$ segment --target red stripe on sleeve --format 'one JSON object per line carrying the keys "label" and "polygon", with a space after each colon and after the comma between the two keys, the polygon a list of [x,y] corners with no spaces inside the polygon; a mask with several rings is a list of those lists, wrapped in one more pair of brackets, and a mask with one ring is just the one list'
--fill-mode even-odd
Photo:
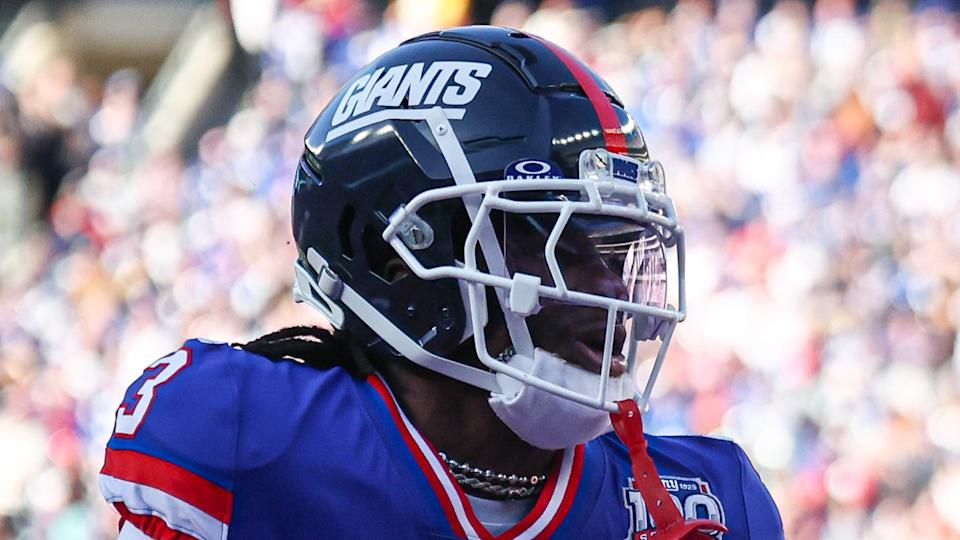
{"label": "red stripe on sleeve", "polygon": [[170,528],[163,519],[156,516],[150,515],[137,514],[132,512],[121,502],[115,502],[114,506],[122,516],[120,522],[121,528],[125,521],[132,523],[141,532],[152,539],[159,540],[196,540],[196,537],[187,534]]}
{"label": "red stripe on sleeve", "polygon": [[577,81],[591,102],[595,110],[602,127],[606,148],[611,152],[623,154],[627,153],[627,144],[617,115],[611,102],[593,77],[571,53],[551,42],[536,36],[532,36],[550,49],[567,68]]}
{"label": "red stripe on sleeve", "polygon": [[231,492],[190,471],[161,459],[131,450],[118,450],[107,448],[105,462],[101,473],[120,479],[156,488],[169,494],[193,506],[226,524],[230,523],[233,502]]}

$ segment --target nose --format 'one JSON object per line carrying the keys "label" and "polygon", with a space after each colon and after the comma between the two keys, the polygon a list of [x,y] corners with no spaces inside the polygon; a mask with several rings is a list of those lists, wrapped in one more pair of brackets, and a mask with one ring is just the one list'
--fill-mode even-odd
{"label": "nose", "polygon": [[597,280],[597,290],[596,294],[621,300],[628,300],[628,289],[621,276],[604,265],[603,270]]}
{"label": "nose", "polygon": [[623,280],[620,273],[613,270],[599,257],[588,264],[577,265],[569,270],[571,274],[568,278],[570,288],[590,294],[626,301],[629,297],[629,292],[626,284]]}

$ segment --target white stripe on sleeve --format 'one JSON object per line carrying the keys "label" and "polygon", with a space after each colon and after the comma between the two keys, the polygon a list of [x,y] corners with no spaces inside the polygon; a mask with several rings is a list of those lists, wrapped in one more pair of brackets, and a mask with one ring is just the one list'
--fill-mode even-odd
{"label": "white stripe on sleeve", "polygon": [[116,478],[105,474],[99,474],[100,491],[108,502],[122,502],[128,510],[136,514],[156,516],[162,518],[170,528],[206,540],[226,540],[229,526],[219,520],[194,506],[159,489]]}
{"label": "white stripe on sleeve", "polygon": [[151,540],[147,536],[138,529],[130,521],[125,521],[116,540]]}

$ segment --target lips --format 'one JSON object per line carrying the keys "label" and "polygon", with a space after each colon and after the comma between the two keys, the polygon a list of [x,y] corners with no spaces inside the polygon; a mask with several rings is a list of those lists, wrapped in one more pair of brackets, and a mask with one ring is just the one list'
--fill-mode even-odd
{"label": "lips", "polygon": [[[603,361],[605,326],[597,328],[591,328],[586,331],[578,332],[573,341],[573,358],[569,358],[569,360],[592,372],[600,373]],[[611,360],[610,375],[616,377],[626,372],[626,362],[624,357],[621,353],[626,336],[626,332],[622,325],[615,326]]]}
{"label": "lips", "polygon": [[[573,362],[587,370],[596,373],[601,373],[603,354],[602,346],[598,348],[596,345],[591,345],[578,340],[574,342],[574,349],[575,357],[570,359]],[[626,362],[622,354],[615,353],[611,357],[610,377],[616,377],[626,372]]]}
{"label": "lips", "polygon": [[[557,303],[552,305],[548,304],[535,316],[528,319],[533,340],[536,345],[559,356],[568,362],[594,373],[601,373],[602,369],[605,336],[607,328],[607,310],[593,307],[573,306]],[[626,362],[621,352],[626,341],[627,332],[623,325],[615,325],[613,335],[610,377],[616,377],[627,372]]]}

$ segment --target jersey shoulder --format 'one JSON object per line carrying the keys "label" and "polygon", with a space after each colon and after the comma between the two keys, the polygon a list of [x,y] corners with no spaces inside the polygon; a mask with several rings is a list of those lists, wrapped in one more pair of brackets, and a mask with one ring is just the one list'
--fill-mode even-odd
{"label": "jersey shoulder", "polygon": [[[783,538],[783,526],[777,506],[743,449],[732,440],[705,436],[663,436],[647,435],[648,450],[664,483],[671,495],[682,502],[694,494],[694,500],[715,500],[719,514],[732,531],[723,538],[768,539]],[[629,455],[626,448],[616,435],[611,433],[604,436],[601,440],[620,467],[630,469]]]}
{"label": "jersey shoulder", "polygon": [[350,377],[340,368],[322,371],[294,362],[276,362],[226,344],[192,339],[176,351],[148,365],[142,374],[129,386],[115,414],[115,429],[107,444],[104,463],[99,479],[101,493],[121,513],[121,517],[152,537],[164,536],[169,528],[200,538],[223,537],[230,524],[237,475],[253,461],[262,463],[279,455],[286,441],[291,441],[301,418],[289,412],[307,409],[312,398],[327,386],[342,386],[337,379]]}

